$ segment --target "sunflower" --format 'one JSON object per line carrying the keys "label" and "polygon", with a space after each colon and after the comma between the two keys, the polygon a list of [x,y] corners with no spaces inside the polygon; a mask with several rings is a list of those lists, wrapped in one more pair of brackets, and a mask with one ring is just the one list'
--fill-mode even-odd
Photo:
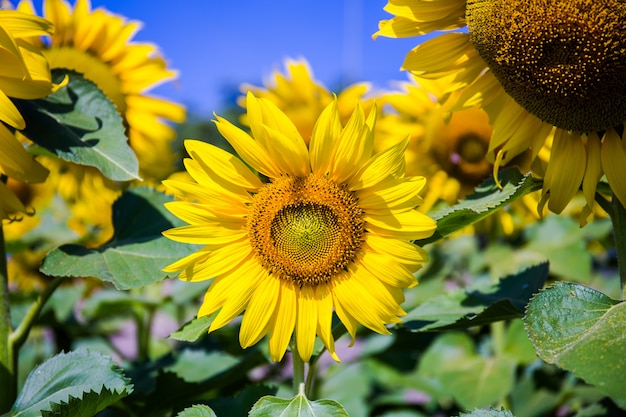
{"label": "sunflower", "polygon": [[[102,8],[91,10],[90,0],[77,0],[73,9],[64,0],[45,0],[43,4],[43,16],[54,24],[55,31],[49,43],[39,43],[52,68],[71,69],[81,73],[96,84],[112,101],[123,118],[126,125],[130,144],[139,159],[140,171],[143,179],[161,179],[174,170],[175,157],[170,144],[175,138],[175,132],[168,122],[184,122],[185,112],[181,105],[145,94],[151,89],[177,75],[175,71],[167,68],[167,64],[153,44],[132,42],[132,38],[142,25],[137,21],[129,21]],[[33,5],[29,0],[22,0],[17,8],[35,15]]]}
{"label": "sunflower", "polygon": [[626,176],[622,167],[626,164],[626,139],[621,136],[626,115],[626,61],[623,54],[626,49],[626,4],[617,0],[390,0],[385,8],[394,18],[380,22],[379,31],[373,36],[404,37],[418,36],[436,31],[448,31],[419,45],[406,55],[403,67],[417,76],[430,79],[448,76],[454,78],[447,92],[456,94],[455,110],[480,105],[488,112],[494,130],[489,147],[489,157],[496,167],[507,163],[530,148],[532,161],[536,159],[546,141],[552,139],[551,151],[545,172],[540,209],[546,204],[551,211],[560,213],[581,187],[586,200],[583,217],[591,213],[597,185],[602,176],[606,177],[613,194],[623,205],[626,200]]}
{"label": "sunflower", "polygon": [[21,182],[34,183],[41,182],[46,179],[48,171],[30,156],[8,127],[19,130],[25,129],[25,121],[11,99],[36,99],[44,97],[51,93],[53,88],[48,64],[44,56],[36,50],[26,41],[29,37],[49,35],[53,30],[49,21],[12,10],[0,10],[0,58],[2,62],[0,73],[0,170],[0,219],[9,219],[14,213],[26,213],[27,210],[16,194],[6,184],[8,177]]}
{"label": "sunflower", "polygon": [[[314,125],[322,111],[327,105],[333,101],[333,93],[314,78],[314,74],[308,62],[304,59],[293,59],[289,58],[284,61],[284,71],[274,71],[273,77],[264,82],[262,86],[255,86],[246,82],[239,89],[245,94],[239,98],[239,104],[245,107],[246,103],[245,93],[249,91],[259,98],[265,98],[277,105],[292,121],[307,144],[310,139]],[[374,101],[363,97],[368,93],[370,86],[366,83],[356,83],[340,91],[337,98],[338,108],[342,122],[346,122],[354,110],[356,103],[360,102],[366,111],[372,107]],[[245,113],[242,117],[243,124],[247,125]]]}
{"label": "sunflower", "polygon": [[[221,117],[215,121],[218,129],[243,160],[215,146],[200,141],[186,140],[185,145],[191,158],[185,160],[186,169],[195,182],[164,181],[165,188],[184,201],[170,202],[166,208],[190,225],[167,230],[164,235],[175,241],[204,245],[199,251],[166,267],[166,272],[179,272],[179,278],[185,281],[213,280],[198,313],[198,317],[215,315],[209,331],[221,328],[245,310],[239,334],[242,348],[250,347],[268,334],[270,355],[273,361],[281,361],[292,336],[301,359],[310,359],[317,334],[333,357],[337,361],[331,327],[333,309],[354,340],[359,323],[376,332],[387,334],[386,324],[397,323],[405,313],[400,306],[404,298],[402,289],[416,285],[414,273],[427,258],[426,253],[410,241],[430,236],[434,231],[436,222],[415,209],[422,201],[418,195],[425,182],[424,177],[404,177],[406,140],[378,153],[373,152],[376,108],[367,115],[359,104],[345,125],[341,124],[336,99],[323,110],[314,127],[308,146],[292,121],[273,103],[249,93],[246,99],[247,116],[251,130],[251,136]],[[247,165],[270,180],[263,183]]]}

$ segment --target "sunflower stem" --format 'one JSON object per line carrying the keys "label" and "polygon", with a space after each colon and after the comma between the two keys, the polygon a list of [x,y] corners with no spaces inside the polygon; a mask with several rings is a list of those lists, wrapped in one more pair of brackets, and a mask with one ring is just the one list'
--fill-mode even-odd
{"label": "sunflower stem", "polygon": [[9,411],[16,397],[17,386],[15,366],[10,338],[12,330],[10,315],[8,280],[7,261],[3,230],[0,223],[0,387],[0,414],[4,413]]}
{"label": "sunflower stem", "polygon": [[621,290],[621,296],[622,300],[626,299],[626,210],[622,204],[614,194],[612,200],[612,210],[609,211],[610,216],[613,224],[614,236],[618,261],[618,269],[620,278]]}
{"label": "sunflower stem", "polygon": [[291,342],[291,347],[293,366],[293,385],[294,395],[298,395],[300,391],[300,385],[305,383],[305,364],[303,360],[300,356],[296,346],[295,340],[293,338]]}

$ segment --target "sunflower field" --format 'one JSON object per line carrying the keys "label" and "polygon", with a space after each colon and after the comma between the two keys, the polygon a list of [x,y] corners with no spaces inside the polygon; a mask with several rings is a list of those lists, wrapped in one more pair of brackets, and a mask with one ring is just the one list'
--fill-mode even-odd
{"label": "sunflower field", "polygon": [[397,57],[401,81],[386,90],[376,89],[367,80],[329,88],[317,80],[308,59],[287,57],[263,83],[241,79],[233,98],[206,115],[189,112],[185,105],[150,92],[157,86],[186,76],[171,67],[158,45],[133,40],[140,23],[85,0],[20,1],[0,4],[0,417],[289,417],[446,417],[585,417],[626,415],[626,5],[619,0],[387,0],[384,20],[372,22],[368,42],[380,37],[415,39],[414,47]]}

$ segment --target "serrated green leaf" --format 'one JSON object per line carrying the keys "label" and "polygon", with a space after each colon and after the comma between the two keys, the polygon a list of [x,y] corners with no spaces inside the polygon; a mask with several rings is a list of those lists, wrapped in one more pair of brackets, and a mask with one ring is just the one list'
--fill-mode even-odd
{"label": "serrated green leaf", "polygon": [[121,396],[117,393],[111,391],[107,389],[104,389],[99,393],[92,391],[83,395],[82,398],[69,397],[69,402],[50,403],[50,410],[42,410],[41,417],[92,417],[109,405],[114,404],[126,395]]}
{"label": "serrated green leaf", "polygon": [[211,408],[205,405],[195,405],[185,409],[177,414],[177,417],[217,417]]}
{"label": "serrated green leaf", "polygon": [[548,362],[572,372],[608,395],[622,408],[626,408],[626,372],[624,361],[626,354],[626,303],[614,300],[600,292],[578,284],[566,282],[558,282],[533,298],[529,304],[524,320],[529,337],[539,357]]}
{"label": "serrated green leaf", "polygon": [[117,289],[139,288],[159,281],[169,276],[161,269],[169,264],[193,252],[196,248],[190,245],[172,241],[162,236],[162,231],[182,223],[164,208],[164,203],[173,200],[170,196],[146,187],[130,188],[113,204],[113,224],[115,232],[111,240],[99,248],[94,249],[72,244],[62,246],[51,251],[45,258],[40,270],[47,275],[81,277],[91,276],[113,283]]}
{"label": "serrated green leaf", "polygon": [[541,188],[542,182],[532,177],[530,173],[523,175],[515,168],[507,168],[497,173],[502,188],[498,187],[492,177],[476,188],[474,193],[454,206],[445,209],[430,216],[437,222],[437,229],[431,237],[414,242],[421,246],[437,241],[492,214],[497,210],[525,195]]}
{"label": "serrated green leaf", "polygon": [[169,338],[180,341],[189,342],[195,342],[207,333],[210,326],[213,320],[213,316],[202,316],[204,317],[195,318],[187,323],[181,328],[170,335]]}
{"label": "serrated green leaf", "polygon": [[96,402],[95,409],[100,410],[126,396],[132,392],[132,386],[122,372],[110,357],[94,352],[78,350],[67,353],[62,353],[51,358],[36,368],[29,374],[19,395],[11,410],[13,417],[40,417],[44,410],[70,414],[57,414],[77,416],[84,414],[73,414],[68,412],[75,410],[90,410],[94,405],[80,403],[83,398],[90,403]]}
{"label": "serrated green leaf", "polygon": [[340,404],[331,400],[327,400],[309,401],[302,392],[291,399],[284,399],[272,396],[266,396],[261,398],[253,407],[249,413],[249,417],[288,417],[292,416],[307,417],[339,417],[343,416],[348,417],[348,415]]}
{"label": "serrated green leaf", "polygon": [[492,408],[487,409],[489,410],[478,409],[468,413],[461,413],[458,417],[514,417],[514,415],[508,410],[501,409],[497,410]]}
{"label": "serrated green leaf", "polygon": [[95,84],[74,71],[62,70],[53,70],[53,78],[57,83],[67,74],[69,78],[69,84],[44,99],[24,101],[16,99],[16,104],[26,121],[26,129],[22,132],[32,141],[65,160],[78,164],[96,167],[107,177],[113,180],[120,181],[139,179],[137,157],[128,144],[122,120],[113,104]]}
{"label": "serrated green leaf", "polygon": [[548,276],[548,263],[543,263],[532,266],[517,273],[503,278],[498,282],[490,285],[452,291],[425,302],[407,314],[403,320],[403,325],[413,331],[463,329],[475,326],[488,324],[497,321],[521,318],[526,305],[532,296],[542,288]]}

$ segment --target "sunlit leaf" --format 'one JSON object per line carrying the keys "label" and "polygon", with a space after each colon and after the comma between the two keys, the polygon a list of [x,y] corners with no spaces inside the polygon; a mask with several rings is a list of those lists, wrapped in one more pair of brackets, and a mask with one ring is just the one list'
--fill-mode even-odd
{"label": "sunlit leaf", "polygon": [[53,78],[57,83],[68,73],[70,83],[43,99],[26,101],[16,100],[16,104],[26,121],[26,128],[23,132],[29,139],[56,155],[60,158],[77,164],[97,167],[109,179],[120,181],[138,179],[138,159],[128,143],[122,120],[114,105],[95,84],[74,71],[53,70]]}
{"label": "sunlit leaf", "polygon": [[403,317],[403,326],[415,331],[462,329],[491,323],[497,321],[521,318],[526,305],[533,295],[543,287],[548,275],[548,263],[542,263],[525,269],[518,273],[502,278],[499,282],[488,285],[484,285],[451,291],[423,303]]}
{"label": "sunlit leaf", "polygon": [[205,405],[195,405],[185,409],[177,414],[177,417],[217,417],[211,408]]}
{"label": "sunlit leaf", "polygon": [[492,177],[476,188],[474,193],[455,205],[435,213],[431,217],[437,221],[437,228],[432,236],[415,242],[421,246],[441,239],[492,214],[496,211],[525,195],[541,188],[542,182],[532,177],[530,173],[523,175],[515,168],[508,168],[498,172],[498,178],[503,188],[499,189]]}
{"label": "sunlit leaf", "polygon": [[169,336],[172,339],[180,341],[190,342],[194,342],[198,340],[207,333],[210,326],[213,320],[213,316],[202,316],[204,317],[195,318],[187,323],[181,328]]}
{"label": "sunlit leaf", "polygon": [[111,240],[102,246],[94,249],[72,244],[64,245],[50,252],[43,261],[41,271],[47,275],[56,276],[86,277],[91,276],[113,283],[117,289],[139,288],[160,281],[168,276],[161,268],[193,252],[196,248],[192,245],[184,244],[172,241],[162,236],[162,231],[182,223],[165,209],[163,204],[173,199],[169,196],[145,187],[128,189],[113,205],[113,224],[115,232]]}
{"label": "sunlit leaf", "polygon": [[570,371],[607,394],[621,407],[626,408],[626,369],[624,369],[624,359],[626,355],[626,303],[615,300],[598,291],[578,284],[566,282],[558,282],[533,298],[529,304],[525,318],[526,329],[539,357],[566,370]]}
{"label": "sunlit leaf", "polygon": [[483,409],[478,409],[471,412],[459,414],[459,417],[515,417],[509,410],[502,409],[498,410],[491,408],[487,410]]}
{"label": "sunlit leaf", "polygon": [[270,396],[265,396],[258,401],[249,412],[249,417],[274,417],[278,416],[321,417],[339,417],[343,416],[347,417],[348,415],[340,404],[331,400],[324,400],[312,401],[308,400],[304,394],[300,393],[291,399],[286,399]]}
{"label": "sunlit leaf", "polygon": [[78,350],[67,353],[61,353],[51,358],[33,370],[27,378],[21,392],[13,406],[11,411],[13,417],[35,417],[53,415],[80,417],[89,417],[126,396],[132,392],[132,386],[111,358],[96,352]]}

